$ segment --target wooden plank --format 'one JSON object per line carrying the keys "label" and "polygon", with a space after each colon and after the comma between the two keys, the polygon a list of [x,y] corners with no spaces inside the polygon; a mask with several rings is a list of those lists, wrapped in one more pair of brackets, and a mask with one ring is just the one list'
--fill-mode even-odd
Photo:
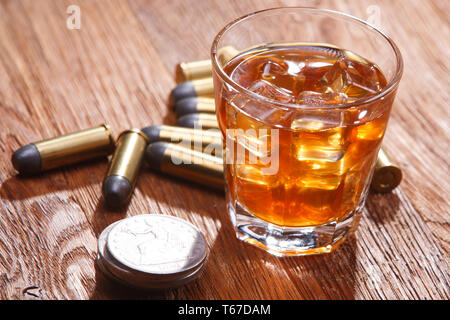
{"label": "wooden plank", "polygon": [[[162,123],[173,124],[174,118],[167,106],[167,97],[173,85],[175,64],[181,61],[207,58],[211,40],[224,24],[236,17],[255,10],[280,5],[298,5],[297,1],[169,1],[154,0],[78,1],[23,0],[1,2],[0,10],[0,128],[0,252],[0,299],[66,299],[153,298],[178,299],[449,299],[448,257],[449,249],[448,223],[449,193],[447,153],[449,137],[448,123],[449,115],[448,103],[449,71],[442,57],[448,57],[449,19],[447,1],[409,1],[407,5],[402,2],[380,1],[306,1],[301,5],[334,8],[368,20],[371,11],[366,9],[371,5],[378,6],[382,28],[392,35],[403,53],[406,67],[385,140],[386,147],[403,168],[405,178],[400,188],[387,195],[369,195],[365,215],[355,236],[330,255],[282,259],[274,257],[235,239],[222,194],[143,169],[132,200],[127,209],[117,212],[106,211],[101,196],[101,182],[107,167],[107,161],[94,161],[28,178],[17,178],[9,159],[13,151],[23,144],[107,122],[117,134],[124,129]],[[150,293],[125,288],[106,279],[95,265],[96,238],[107,225],[126,216],[153,212],[168,214],[187,219],[204,231],[211,253],[205,272],[199,280],[182,288],[159,293]],[[81,30],[66,29],[66,8],[73,4],[79,5],[82,13]]]}

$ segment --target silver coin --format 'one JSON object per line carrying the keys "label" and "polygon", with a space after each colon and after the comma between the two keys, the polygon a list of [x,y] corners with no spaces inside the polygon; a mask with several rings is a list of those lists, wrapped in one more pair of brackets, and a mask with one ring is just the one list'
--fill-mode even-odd
{"label": "silver coin", "polygon": [[101,272],[111,279],[124,285],[141,289],[152,290],[162,290],[182,286],[196,279],[201,275],[204,268],[204,263],[201,263],[196,267],[190,270],[175,274],[155,275],[147,273],[142,273],[136,270],[127,267],[112,257],[107,248],[107,241],[109,233],[114,226],[121,221],[118,221],[105,228],[99,236],[98,241],[97,264]]}
{"label": "silver coin", "polygon": [[125,280],[139,281],[139,282],[151,284],[152,283],[158,283],[170,281],[176,281],[181,279],[192,274],[202,267],[203,263],[200,263],[200,265],[192,269],[176,273],[166,274],[154,274],[138,271],[134,269],[129,268],[118,261],[112,256],[107,247],[105,247],[103,251],[103,257],[104,263],[108,265],[108,267],[113,274]]}
{"label": "silver coin", "polygon": [[205,239],[198,229],[191,224],[181,219],[171,216],[156,214],[144,214],[125,219],[114,225],[107,236],[106,246],[113,258],[130,269],[149,274],[168,275],[200,270],[199,265],[205,261],[207,253],[207,248]]}
{"label": "silver coin", "polygon": [[121,221],[117,221],[104,229],[98,238],[98,246],[97,261],[100,268],[105,274],[116,280],[120,280],[120,282],[137,282],[142,285],[153,282],[166,282],[170,280],[176,280],[188,275],[196,270],[190,272],[185,274],[177,274],[176,276],[169,278],[159,276],[158,274],[154,280],[149,273],[142,273],[136,270],[131,269],[122,264],[113,257],[109,252],[107,246],[107,237],[113,226]]}
{"label": "silver coin", "polygon": [[143,282],[138,280],[132,279],[128,279],[126,280],[116,276],[112,271],[111,273],[110,267],[99,254],[97,257],[97,264],[101,272],[111,279],[125,286],[135,288],[147,290],[163,290],[167,289],[176,288],[187,284],[197,279],[202,273],[205,265],[201,265],[199,269],[197,269],[191,274],[187,276],[180,279],[170,281],[151,283]]}
{"label": "silver coin", "polygon": [[183,286],[199,278],[203,271],[205,267],[204,263],[197,269],[192,273],[180,279],[169,281],[158,283],[153,283],[149,285],[147,285],[147,288],[150,288],[159,290],[175,288]]}
{"label": "silver coin", "polygon": [[104,229],[100,234],[98,238],[97,260],[97,264],[102,272],[107,276],[112,279],[125,285],[129,285],[127,281],[121,277],[116,276],[111,270],[113,266],[112,262],[108,261],[105,258],[107,249],[106,246],[107,241],[107,237],[113,226],[119,223],[121,221],[118,221],[111,224]]}
{"label": "silver coin", "polygon": [[97,250],[98,255],[104,256],[105,246],[106,248],[107,237],[112,228],[120,222],[121,221],[116,221],[108,226],[102,231],[98,237]]}
{"label": "silver coin", "polygon": [[101,272],[109,278],[113,280],[122,284],[123,285],[130,286],[130,284],[123,280],[115,276],[108,268],[104,261],[100,255],[97,255],[97,257],[96,261],[99,268]]}

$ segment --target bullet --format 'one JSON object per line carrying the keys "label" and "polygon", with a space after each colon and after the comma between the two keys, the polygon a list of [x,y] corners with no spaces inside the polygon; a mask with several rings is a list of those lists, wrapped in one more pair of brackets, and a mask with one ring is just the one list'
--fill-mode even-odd
{"label": "bullet", "polygon": [[189,62],[182,62],[177,66],[176,73],[176,78],[178,82],[187,81],[203,78],[212,77],[212,70],[211,59],[206,59],[208,60],[204,60]]}
{"label": "bullet", "polygon": [[184,127],[204,129],[209,129],[218,128],[218,124],[217,119],[215,114],[201,113],[194,113],[190,114],[184,115],[177,119],[177,125]]}
{"label": "bullet", "polygon": [[107,206],[111,208],[117,208],[126,204],[129,200],[134,189],[138,173],[141,166],[148,140],[147,136],[138,129],[133,129],[122,132],[118,138],[115,152],[111,160],[110,165],[103,182],[102,190]]}
{"label": "bullet", "polygon": [[115,145],[110,127],[104,124],[100,126],[75,132],[61,136],[29,144],[16,150],[12,156],[12,162],[15,169],[22,174],[35,174],[66,165],[78,163],[87,160],[100,157],[105,157],[112,153]]}
{"label": "bullet", "polygon": [[221,158],[209,155],[177,145],[165,142],[155,142],[149,144],[146,149],[145,156],[146,160],[150,167],[164,173],[182,178],[221,190],[224,190],[223,169],[223,163]]}
{"label": "bullet", "polygon": [[[218,189],[222,189],[224,187],[222,159],[220,156],[216,157],[212,156],[177,145],[165,142],[156,142],[148,145],[146,152],[146,159],[148,164],[153,168],[165,173],[187,179],[202,184],[211,186]],[[400,169],[389,161],[384,150],[380,149],[379,155],[372,183],[372,190],[376,192],[387,192],[392,190],[400,184],[402,173]]]}
{"label": "bullet", "polygon": [[397,187],[400,183],[402,179],[402,172],[400,168],[391,161],[386,151],[380,148],[371,184],[371,188],[376,192],[381,193],[386,193],[391,191]]}
{"label": "bullet", "polygon": [[222,135],[219,130],[201,130],[189,128],[163,125],[155,125],[143,128],[142,131],[147,137],[150,143],[159,141],[176,143],[195,150],[215,155],[221,155],[222,151]]}
{"label": "bullet", "polygon": [[[210,59],[203,60],[188,62],[182,62],[177,65],[176,72],[176,76],[177,82],[189,81],[204,78],[208,78],[212,77],[212,65]],[[218,50],[218,59],[220,63],[224,65],[233,58],[239,53],[234,47],[230,46],[226,46]]]}
{"label": "bullet", "polygon": [[199,97],[189,97],[180,100],[175,103],[174,110],[178,118],[179,117],[186,114],[197,113],[215,113],[215,101],[213,98]]}
{"label": "bullet", "polygon": [[192,97],[205,96],[212,97],[214,93],[213,78],[206,78],[204,79],[195,80],[183,82],[176,86],[172,91],[170,95],[169,102],[172,107],[176,102],[180,100],[188,97]]}
{"label": "bullet", "polygon": [[222,66],[226,65],[227,63],[239,54],[239,51],[232,46],[225,46],[219,49],[218,50],[217,55],[218,59]]}

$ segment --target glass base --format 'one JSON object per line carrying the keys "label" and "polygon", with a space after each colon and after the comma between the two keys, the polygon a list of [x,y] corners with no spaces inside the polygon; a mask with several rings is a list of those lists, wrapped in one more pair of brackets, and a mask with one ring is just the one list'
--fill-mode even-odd
{"label": "glass base", "polygon": [[256,246],[276,256],[297,256],[328,253],[332,251],[342,243],[350,233],[356,229],[361,216],[362,205],[359,206],[342,220],[337,222],[336,221],[318,226],[298,227],[281,227],[262,220],[254,216],[237,203],[236,208],[228,202],[228,210],[238,238],[243,241]]}

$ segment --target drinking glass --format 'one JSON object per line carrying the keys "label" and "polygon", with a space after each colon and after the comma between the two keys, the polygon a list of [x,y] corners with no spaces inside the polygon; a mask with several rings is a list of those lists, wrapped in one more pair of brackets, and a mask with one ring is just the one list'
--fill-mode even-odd
{"label": "drinking glass", "polygon": [[[223,137],[227,209],[239,239],[279,256],[327,253],[335,249],[357,227],[368,191],[377,156],[387,125],[392,105],[402,73],[403,66],[400,52],[392,40],[379,30],[360,19],[336,11],[311,8],[287,7],[262,10],[239,18],[226,25],[215,37],[211,51],[217,117]],[[326,45],[363,64],[367,61],[373,62],[385,77],[385,84],[377,92],[360,98],[325,104],[309,99],[294,102],[265,94],[274,90],[270,85],[261,92],[255,91],[238,83],[227,68],[241,57],[254,51],[255,55],[274,47],[291,46],[298,44],[316,46]],[[289,66],[295,69],[302,66]]]}

